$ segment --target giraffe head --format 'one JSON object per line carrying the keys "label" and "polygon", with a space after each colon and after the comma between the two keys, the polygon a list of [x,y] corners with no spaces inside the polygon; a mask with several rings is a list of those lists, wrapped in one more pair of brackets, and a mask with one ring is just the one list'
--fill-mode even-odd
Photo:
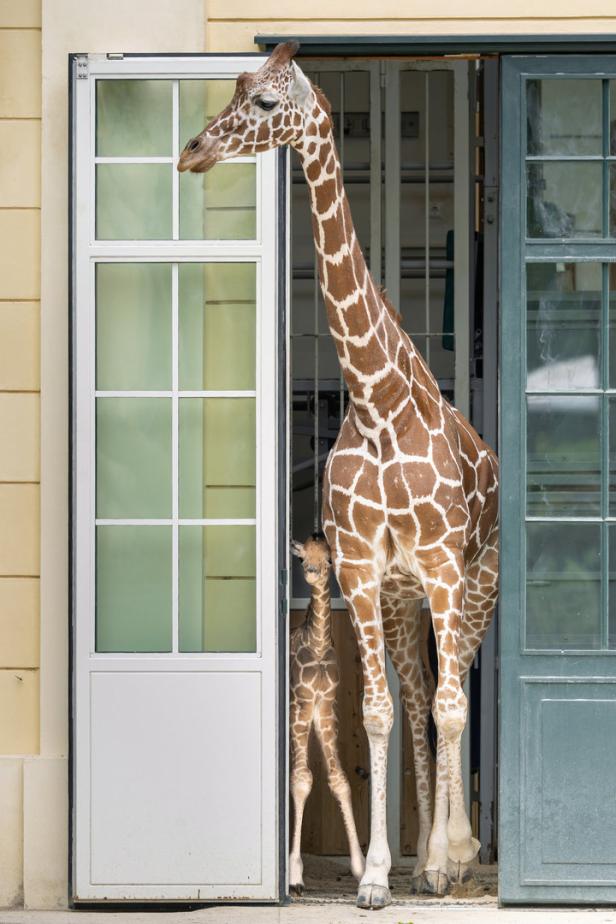
{"label": "giraffe head", "polygon": [[300,46],[296,41],[288,41],[277,46],[260,69],[253,73],[243,73],[238,76],[234,96],[228,105],[208,123],[201,133],[188,141],[179,159],[177,168],[181,173],[188,170],[198,173],[206,172],[218,162],[236,157],[253,155],[288,143],[292,144],[302,137],[308,120],[313,111],[317,94],[312,84],[292,59]]}
{"label": "giraffe head", "polygon": [[303,567],[305,580],[311,585],[328,582],[329,574],[332,566],[329,547],[325,538],[322,533],[315,533],[303,543],[292,540],[291,545],[292,553],[301,559]]}

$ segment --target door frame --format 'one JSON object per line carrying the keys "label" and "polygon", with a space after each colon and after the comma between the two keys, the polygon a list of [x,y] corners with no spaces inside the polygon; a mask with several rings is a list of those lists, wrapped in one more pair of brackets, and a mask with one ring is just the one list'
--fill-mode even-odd
{"label": "door frame", "polygon": [[[288,367],[286,343],[288,322],[286,268],[288,264],[287,205],[288,159],[284,150],[257,157],[257,232],[255,241],[178,240],[177,229],[173,241],[96,241],[94,233],[94,80],[81,80],[90,76],[177,79],[234,78],[240,70],[255,69],[264,58],[262,53],[185,55],[69,55],[69,248],[70,348],[69,401],[70,414],[69,535],[70,602],[69,665],[69,900],[71,904],[117,901],[194,901],[196,896],[182,887],[169,889],[164,897],[156,896],[157,886],[127,898],[106,885],[104,897],[79,885],[76,834],[81,824],[81,844],[85,836],[77,810],[80,789],[84,791],[84,757],[77,761],[77,754],[87,743],[82,724],[88,720],[83,707],[85,662],[95,659],[110,670],[113,661],[123,671],[131,661],[141,661],[136,670],[164,670],[184,672],[196,671],[251,670],[250,661],[261,660],[262,695],[270,704],[263,714],[262,781],[267,777],[276,791],[276,799],[266,798],[262,784],[262,852],[273,851],[276,863],[264,859],[262,889],[224,886],[225,900],[281,901],[286,894],[287,822],[286,818],[287,762],[286,756],[287,702],[286,698],[288,517],[285,487],[288,479],[288,424],[285,410]],[[257,476],[257,556],[260,587],[257,598],[257,645],[255,654],[183,653],[155,655],[94,654],[92,615],[86,625],[78,615],[87,599],[92,601],[92,560],[94,461],[91,423],[83,430],[84,410],[91,421],[93,394],[93,322],[83,317],[94,304],[93,263],[131,261],[176,264],[195,262],[242,261],[256,263],[258,318],[269,314],[267,344],[262,339],[257,319],[257,468],[268,478]],[[261,186],[273,189],[277,199],[273,210],[261,207]],[[259,538],[263,529],[272,533],[273,556],[262,552],[266,545]],[[199,894],[200,901],[222,900],[207,886]],[[178,200],[177,172],[173,171],[174,201]],[[180,139],[174,137],[174,157],[178,155]],[[260,271],[267,252],[267,272]]]}
{"label": "door frame", "polygon": [[[502,60],[502,86],[501,153],[502,175],[509,175],[509,184],[503,184],[500,228],[501,290],[501,402],[500,429],[504,453],[501,459],[501,515],[501,558],[508,566],[501,569],[502,619],[500,656],[502,667],[500,675],[500,722],[510,732],[500,740],[500,856],[508,855],[499,872],[499,898],[503,904],[546,904],[555,902],[577,904],[613,904],[616,886],[606,878],[578,876],[567,881],[558,861],[552,860],[552,872],[537,873],[537,861],[528,861],[522,845],[533,836],[526,829],[525,808],[526,780],[538,752],[536,735],[543,702],[560,696],[562,701],[578,698],[586,703],[607,692],[606,683],[616,684],[613,671],[615,652],[604,643],[602,648],[532,648],[525,643],[526,522],[604,522],[605,512],[586,518],[581,514],[526,516],[526,373],[525,268],[528,262],[603,263],[600,332],[605,336],[608,294],[606,265],[616,262],[616,243],[605,235],[610,214],[604,213],[602,236],[571,238],[528,238],[526,234],[526,110],[522,101],[525,78],[571,78],[605,80],[616,77],[616,56],[568,54],[560,66],[554,66],[559,57],[529,55],[510,56]],[[527,731],[527,751],[533,751],[532,760],[524,752],[517,728]],[[608,566],[604,537],[600,546],[600,570]],[[607,592],[605,582],[599,612],[606,620]],[[603,444],[601,460],[601,485],[608,476],[604,470],[606,449]],[[604,394],[605,380],[589,394]],[[507,311],[510,305],[520,305],[519,312]],[[600,424],[600,440],[605,440],[604,425]],[[605,361],[601,347],[600,369]],[[518,793],[520,798],[511,800],[511,793]],[[580,397],[590,392],[579,389]]]}

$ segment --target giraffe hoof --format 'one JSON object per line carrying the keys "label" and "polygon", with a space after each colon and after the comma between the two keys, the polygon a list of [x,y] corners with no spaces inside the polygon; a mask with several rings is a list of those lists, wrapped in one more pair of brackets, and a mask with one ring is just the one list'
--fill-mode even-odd
{"label": "giraffe hoof", "polygon": [[357,899],[357,904],[358,908],[377,910],[385,907],[391,904],[391,894],[389,889],[385,886],[365,884],[359,887]]}
{"label": "giraffe hoof", "polygon": [[468,863],[455,862],[450,859],[448,862],[448,878],[450,883],[455,884],[463,884],[474,878],[474,862]]}
{"label": "giraffe hoof", "polygon": [[425,869],[423,876],[425,883],[425,892],[432,894],[441,896],[447,893],[449,883],[447,874],[438,869]]}
{"label": "giraffe hoof", "polygon": [[420,873],[411,877],[410,890],[411,894],[421,894],[428,890],[426,889],[424,873]]}
{"label": "giraffe hoof", "polygon": [[290,884],[289,889],[290,895],[296,897],[301,897],[304,891],[304,887],[303,883],[297,883],[295,884]]}

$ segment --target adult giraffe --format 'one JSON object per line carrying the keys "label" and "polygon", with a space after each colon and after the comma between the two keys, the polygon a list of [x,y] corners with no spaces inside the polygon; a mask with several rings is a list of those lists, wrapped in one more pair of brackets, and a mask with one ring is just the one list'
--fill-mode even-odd
{"label": "adult giraffe", "polygon": [[[398,315],[371,278],[354,229],[335,144],[329,103],[292,60],[299,46],[291,41],[278,45],[258,72],[240,74],[231,103],[184,147],[177,169],[204,172],[221,161],[290,143],[299,154],[310,191],[314,241],[328,320],[349,394],[348,410],[327,462],[323,488],[323,528],[332,552],[335,572],[358,638],[364,681],[363,720],[371,751],[371,839],[357,898],[359,907],[381,908],[391,901],[387,880],[391,862],[386,829],[386,763],[393,708],[385,673],[385,644],[400,675],[403,700],[411,723],[418,790],[420,828],[414,886],[442,894],[450,881],[464,880],[479,849],[465,812],[459,743],[468,713],[462,683],[491,619],[497,593],[497,458],[467,421],[442,398],[435,380],[399,322]],[[419,601],[428,596],[438,651],[438,686],[433,702],[419,653]],[[426,726],[431,705],[438,733],[436,793],[432,814]]]}

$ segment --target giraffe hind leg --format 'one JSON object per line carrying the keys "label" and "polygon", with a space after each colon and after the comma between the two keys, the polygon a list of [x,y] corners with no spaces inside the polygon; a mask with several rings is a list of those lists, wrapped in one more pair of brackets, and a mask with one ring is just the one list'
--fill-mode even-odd
{"label": "giraffe hind leg", "polygon": [[356,879],[360,880],[364,873],[365,863],[359,842],[353,812],[350,786],[339,757],[338,748],[338,724],[334,698],[327,698],[320,701],[315,710],[315,730],[322,752],[328,778],[329,787],[341,810],[349,847],[351,872]]}
{"label": "giraffe hind leg", "polygon": [[314,703],[310,702],[299,702],[292,699],[290,706],[290,738],[291,760],[290,787],[294,810],[294,821],[289,863],[289,889],[292,894],[301,895],[304,889],[303,874],[303,863],[301,857],[301,835],[304,807],[311,790],[313,778],[308,763],[308,752],[309,736],[313,718]]}

